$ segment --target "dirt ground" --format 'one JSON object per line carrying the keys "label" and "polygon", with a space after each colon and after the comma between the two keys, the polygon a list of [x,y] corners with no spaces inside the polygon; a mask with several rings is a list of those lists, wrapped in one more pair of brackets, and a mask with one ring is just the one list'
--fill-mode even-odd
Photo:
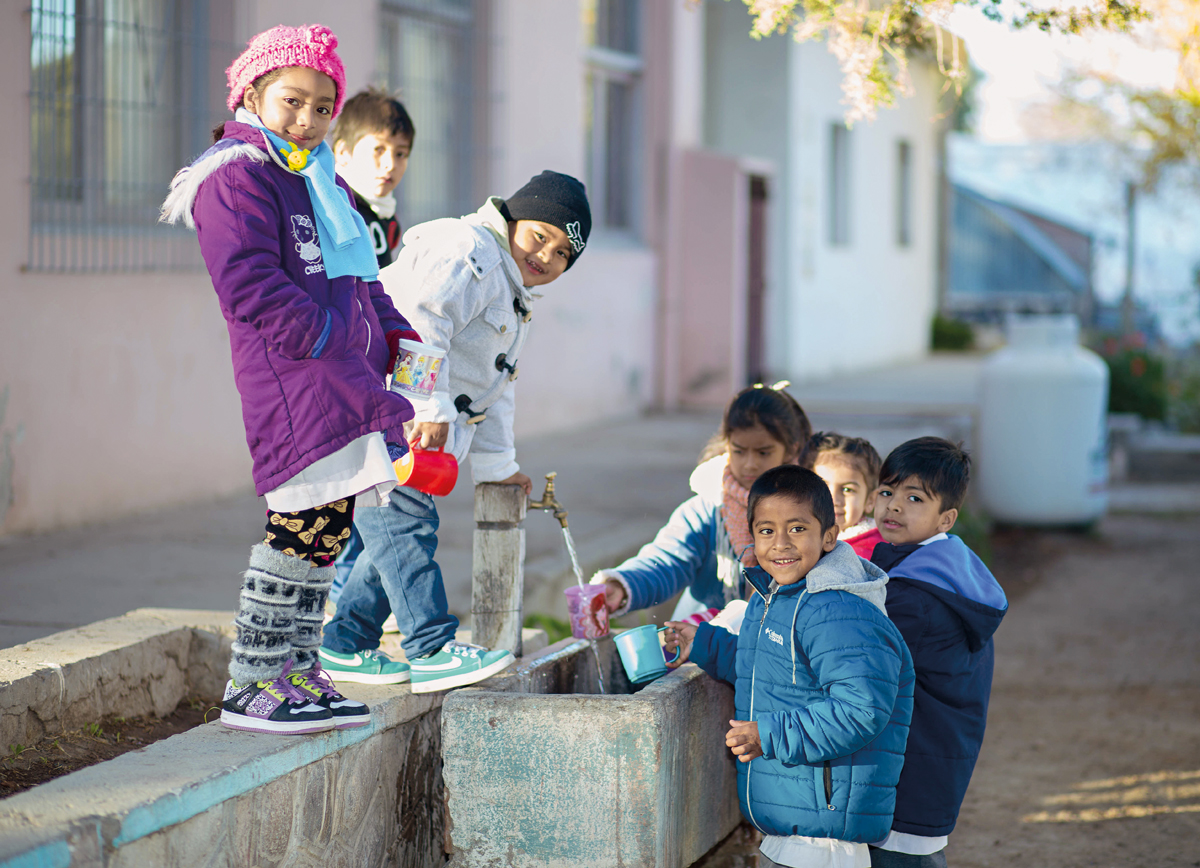
{"label": "dirt ground", "polygon": [[1134,866],[1200,866],[1200,517],[1108,516],[1092,534],[998,534],[993,569],[1010,595],[1010,609],[996,637],[997,659],[985,745],[947,854],[955,868]]}
{"label": "dirt ground", "polygon": [[220,712],[211,710],[214,703],[196,699],[185,699],[166,717],[143,716],[131,718],[111,717],[85,727],[45,739],[37,745],[5,745],[0,753],[0,799],[93,764],[105,761],[202,724],[207,711],[210,720]]}
{"label": "dirt ground", "polygon": [[[1112,515],[1090,533],[997,532],[993,537],[992,567],[1010,598],[1010,610],[996,636],[996,667],[985,744],[946,856],[952,868],[1164,868],[1200,865],[1200,517]],[[701,863],[705,868],[749,868],[755,864],[756,835],[745,827]]]}

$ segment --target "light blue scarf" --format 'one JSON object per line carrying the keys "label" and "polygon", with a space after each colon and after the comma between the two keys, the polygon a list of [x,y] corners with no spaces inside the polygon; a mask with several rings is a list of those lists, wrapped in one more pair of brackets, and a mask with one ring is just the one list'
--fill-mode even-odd
{"label": "light blue scarf", "polygon": [[[331,278],[350,275],[369,280],[378,279],[378,262],[364,219],[351,204],[347,193],[336,185],[334,160],[331,148],[323,141],[310,153],[305,168],[294,170],[304,178],[316,219],[322,258],[327,276]],[[286,163],[287,154],[292,150],[290,145],[263,125],[259,117],[244,108],[238,108],[235,114],[236,121],[263,129],[271,144]]]}

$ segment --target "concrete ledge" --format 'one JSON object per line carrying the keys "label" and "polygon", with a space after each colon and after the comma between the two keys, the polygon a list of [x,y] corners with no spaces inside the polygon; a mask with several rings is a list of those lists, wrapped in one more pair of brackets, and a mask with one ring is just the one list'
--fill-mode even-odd
{"label": "concrete ledge", "polygon": [[[721,739],[733,714],[733,691],[688,665],[630,694],[573,693],[586,685],[588,668],[595,669],[594,658],[586,643],[567,640],[550,648],[537,665],[501,684],[490,683],[448,694],[442,710],[442,744],[452,866],[535,866],[551,868],[645,865],[673,868],[691,865],[740,823],[734,760]],[[601,640],[599,657],[611,690],[616,681],[612,640]]]}
{"label": "concrete ledge", "polygon": [[1110,513],[1149,513],[1168,514],[1200,512],[1200,483],[1192,482],[1160,483],[1126,483],[1110,486],[1108,508]]}
{"label": "concrete ledge", "polygon": [[31,744],[48,735],[81,727],[109,715],[167,715],[188,694],[218,699],[222,694],[232,634],[232,612],[164,609],[139,609],[117,618],[105,620],[0,651],[0,748],[12,743]]}
{"label": "concrete ledge", "polygon": [[[0,801],[0,868],[132,868],[136,866],[349,866],[374,865],[439,866],[444,864],[444,814],[440,768],[440,710],[445,694],[412,695],[407,686],[343,685],[346,694],[371,704],[372,720],[369,726],[311,736],[277,736],[236,732],[214,722]],[[154,696],[149,684],[138,684],[138,672],[149,682],[176,683],[158,672],[193,673],[176,681],[215,679],[219,696],[228,658],[228,637],[216,632],[232,620],[231,614],[177,610],[139,610],[126,616],[7,650],[4,657],[15,684],[44,708],[58,708],[58,671],[42,662],[59,663],[65,676],[64,708],[130,714],[128,707],[90,695],[83,678],[91,672],[93,693],[118,684],[133,702]],[[545,648],[545,633],[525,630],[526,648]],[[194,626],[212,621],[217,627]]]}
{"label": "concrete ledge", "polygon": [[[250,865],[288,856],[288,864],[441,864],[442,856],[437,714],[443,694],[414,696],[405,688],[372,687],[352,692],[372,706],[372,722],[367,726],[300,738],[236,732],[214,722],[0,801],[0,867],[13,868],[26,865],[107,866],[223,864]],[[401,800],[409,812],[420,807],[419,824],[407,816],[410,844],[402,858],[398,853]],[[389,849],[395,858],[383,859]]]}

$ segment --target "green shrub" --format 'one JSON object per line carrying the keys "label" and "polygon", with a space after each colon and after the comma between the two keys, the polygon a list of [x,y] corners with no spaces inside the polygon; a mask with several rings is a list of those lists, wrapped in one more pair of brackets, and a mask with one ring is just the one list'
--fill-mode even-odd
{"label": "green shrub", "polygon": [[1168,419],[1178,430],[1188,433],[1200,433],[1200,360],[1189,358],[1178,362],[1168,374]]}
{"label": "green shrub", "polygon": [[1110,375],[1109,412],[1118,413],[1136,413],[1144,419],[1164,420],[1167,413],[1167,388],[1164,362],[1162,358],[1143,349],[1127,348],[1105,356]]}
{"label": "green shrub", "polygon": [[525,616],[523,627],[541,629],[546,632],[549,644],[553,644],[572,635],[569,622],[561,620],[552,616],[540,613],[531,613]]}
{"label": "green shrub", "polygon": [[933,318],[931,334],[931,345],[933,350],[940,350],[959,351],[971,349],[974,345],[974,332],[972,326],[967,323],[938,315]]}

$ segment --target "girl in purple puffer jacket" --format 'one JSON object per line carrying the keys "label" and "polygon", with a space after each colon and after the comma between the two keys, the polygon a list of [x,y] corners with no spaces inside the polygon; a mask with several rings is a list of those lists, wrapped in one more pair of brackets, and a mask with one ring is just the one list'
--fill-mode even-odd
{"label": "girl in purple puffer jacket", "polygon": [[308,733],[369,723],[369,708],[340,696],[318,665],[324,604],[335,572],[332,562],[350,531],[355,506],[378,506],[397,483],[388,443],[404,444],[403,425],[413,414],[408,401],[384,387],[400,338],[419,339],[382,290],[371,239],[344,183],[335,177],[333,154],[323,140],[345,97],[346,81],[334,34],[322,26],[278,27],[257,35],[227,72],[235,120],[217,128],[214,146],[175,176],[162,218],[194,227],[229,329],[235,378],[241,398],[257,493],[267,499],[266,539],[253,547],[243,585],[221,722],[230,728],[275,733]]}

